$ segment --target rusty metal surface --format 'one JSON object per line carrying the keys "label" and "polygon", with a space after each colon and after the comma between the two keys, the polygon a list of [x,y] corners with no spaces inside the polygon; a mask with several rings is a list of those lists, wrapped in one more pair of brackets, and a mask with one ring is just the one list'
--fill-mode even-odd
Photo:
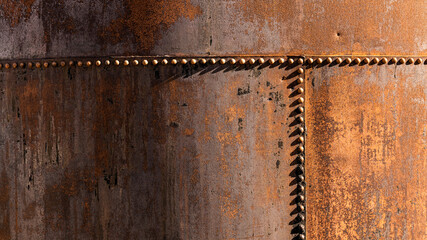
{"label": "rusty metal surface", "polygon": [[307,141],[306,145],[307,217],[307,239],[427,239],[427,211],[426,145],[427,115],[426,96],[427,90],[426,65],[387,64],[370,66],[366,64],[362,66],[328,66],[310,68],[306,70],[307,90]]}
{"label": "rusty metal surface", "polygon": [[291,239],[295,181],[291,174],[295,155],[295,116],[292,112],[296,105],[291,105],[301,94],[295,94],[296,68],[274,66],[254,67],[235,65],[202,67],[187,65],[181,66],[156,66],[64,67],[4,69],[0,71],[0,239]]}
{"label": "rusty metal surface", "polygon": [[214,0],[112,0],[108,1],[20,0],[0,0],[0,59],[50,57],[171,54],[176,55],[211,54],[294,54],[298,55],[345,54],[421,55],[426,55],[426,30],[424,26],[426,21],[427,2],[423,0],[400,1],[390,0],[379,1],[321,0],[298,1],[290,0]]}

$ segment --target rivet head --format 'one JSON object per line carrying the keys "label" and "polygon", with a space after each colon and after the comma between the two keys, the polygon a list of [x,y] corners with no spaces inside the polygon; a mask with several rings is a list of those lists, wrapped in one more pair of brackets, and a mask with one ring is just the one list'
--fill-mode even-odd
{"label": "rivet head", "polygon": [[300,68],[296,71],[301,74],[304,72],[304,69],[302,68]]}
{"label": "rivet head", "polygon": [[213,58],[211,59],[210,60],[211,65],[212,64],[216,64],[216,60]]}
{"label": "rivet head", "polygon": [[298,103],[304,103],[304,98],[301,97],[297,99]]}
{"label": "rivet head", "polygon": [[134,66],[139,65],[139,61],[135,59],[134,61],[133,59],[133,65],[136,65]]}
{"label": "rivet head", "polygon": [[[297,188],[298,190],[303,191],[304,191],[305,187],[303,185],[299,184],[298,183]],[[302,208],[301,212],[302,210],[303,212],[303,207],[305,206],[301,205],[300,205]]]}
{"label": "rivet head", "polygon": [[317,64],[321,64],[323,61],[323,59],[321,58],[317,58],[316,61]]}
{"label": "rivet head", "polygon": [[304,59],[302,58],[300,58],[297,60],[298,64],[303,64],[304,63]]}
{"label": "rivet head", "polygon": [[422,59],[418,58],[415,62],[415,64],[421,64],[422,63]]}
{"label": "rivet head", "polygon": [[187,59],[182,59],[181,61],[181,65],[182,64],[184,65],[188,63]]}
{"label": "rivet head", "polygon": [[172,65],[174,65],[178,64],[178,61],[176,59],[172,59],[171,62]]}
{"label": "rivet head", "polygon": [[0,65],[0,69],[2,69],[3,65],[1,63]]}
{"label": "rivet head", "polygon": [[345,61],[346,65],[347,64],[351,63],[352,59],[350,58],[346,58]]}
{"label": "rivet head", "polygon": [[302,78],[298,78],[297,81],[298,84],[300,84],[304,82],[304,79]]}
{"label": "rivet head", "polygon": [[149,64],[149,61],[145,59],[142,61],[142,64],[146,66],[147,65]]}
{"label": "rivet head", "polygon": [[31,62],[30,62],[27,64],[28,68],[32,68],[33,67],[33,63]]}
{"label": "rivet head", "polygon": [[402,59],[399,59],[398,63],[402,64],[405,63],[405,58],[400,58]]}
{"label": "rivet head", "polygon": [[91,61],[87,61],[86,63],[86,67],[87,65],[88,67],[92,65],[92,62]]}
{"label": "rivet head", "polygon": [[40,68],[41,67],[41,63],[40,62],[36,62],[35,66],[37,67],[35,68]]}
{"label": "rivet head", "polygon": [[155,65],[157,65],[159,63],[158,60],[154,59],[153,61],[152,59],[152,64]]}
{"label": "rivet head", "polygon": [[250,58],[248,62],[250,62],[248,63],[252,65],[253,64],[256,62],[255,59],[251,58],[251,60]]}
{"label": "rivet head", "polygon": [[337,63],[340,64],[343,62],[342,58],[340,57],[339,56],[336,60]]}
{"label": "rivet head", "polygon": [[301,94],[302,93],[304,93],[304,89],[303,88],[299,88],[298,87],[297,92]]}
{"label": "rivet head", "polygon": [[246,63],[246,60],[242,58],[243,59],[240,59],[239,63],[243,65],[244,64]]}
{"label": "rivet head", "polygon": [[6,63],[5,66],[6,69],[9,69],[10,68],[10,64],[8,63]]}
{"label": "rivet head", "polygon": [[326,59],[326,63],[330,64],[331,62],[332,64],[332,60],[333,61],[331,57],[329,57]]}
{"label": "rivet head", "polygon": [[68,65],[69,63],[69,66],[73,66],[74,64],[74,62],[73,61],[69,61]]}
{"label": "rivet head", "polygon": [[236,62],[237,61],[233,58],[232,59],[231,58],[229,62],[231,63],[229,64],[235,64]]}
{"label": "rivet head", "polygon": [[299,155],[301,156],[298,156],[297,161],[298,159],[298,162],[302,164],[302,162],[303,164],[305,160],[303,156]]}
{"label": "rivet head", "polygon": [[99,60],[98,59],[95,63],[96,66],[100,66],[101,65],[101,61]]}
{"label": "rivet head", "polygon": [[60,64],[61,67],[65,67],[66,65],[65,61],[61,61]]}
{"label": "rivet head", "polygon": [[304,122],[304,118],[300,116],[300,117],[297,118],[297,120],[299,123],[303,123]]}
{"label": "rivet head", "polygon": [[305,220],[305,216],[302,214],[298,214],[297,217],[299,220],[304,221]]}
{"label": "rivet head", "polygon": [[298,152],[303,153],[304,151],[304,147],[303,146],[299,146],[297,149]]}
{"label": "rivet head", "polygon": [[193,65],[197,64],[197,60],[195,59],[191,59],[190,63]]}
{"label": "rivet head", "polygon": [[356,64],[360,64],[361,60],[360,58],[355,58],[354,61]]}
{"label": "rivet head", "polygon": [[57,61],[56,63],[55,61],[50,64],[54,67],[58,66],[57,65]]}
{"label": "rivet head", "polygon": [[305,240],[305,238],[306,240],[305,235],[301,234],[299,235],[298,236],[299,240]]}
{"label": "rivet head", "polygon": [[226,62],[226,60],[222,58],[221,60],[220,58],[220,64],[224,65]]}
{"label": "rivet head", "polygon": [[379,58],[376,57],[372,59],[372,63],[377,64],[379,62]]}
{"label": "rivet head", "polygon": [[261,64],[265,63],[265,59],[264,58],[260,58],[259,57],[258,62]]}
{"label": "rivet head", "polygon": [[118,66],[119,64],[120,66],[120,61],[119,60],[115,60],[114,63],[114,64]]}
{"label": "rivet head", "polygon": [[270,64],[274,64],[275,63],[275,59],[274,58],[270,58],[269,61]]}
{"label": "rivet head", "polygon": [[389,61],[388,60],[387,58],[383,58],[379,61],[383,64],[385,64]]}
{"label": "rivet head", "polygon": [[17,68],[18,64],[17,66],[17,63],[12,63],[12,68]]}
{"label": "rivet head", "polygon": [[48,62],[44,62],[43,65],[46,69],[49,65],[49,63]]}
{"label": "rivet head", "polygon": [[304,141],[304,136],[303,138],[302,136],[298,138],[298,142],[303,143]]}
{"label": "rivet head", "polygon": [[413,58],[409,58],[407,61],[408,64],[413,64],[414,63],[414,59]]}
{"label": "rivet head", "polygon": [[307,61],[308,64],[312,64],[314,61],[314,59],[312,58],[308,58]]}
{"label": "rivet head", "polygon": [[162,62],[163,65],[167,65],[168,64],[168,60],[167,59],[163,59]]}
{"label": "rivet head", "polygon": [[26,67],[25,66],[25,64],[23,63],[19,63],[19,67],[22,68]]}
{"label": "rivet head", "polygon": [[396,63],[397,62],[397,58],[393,57],[390,61],[392,63]]}
{"label": "rivet head", "polygon": [[298,130],[298,131],[300,134],[304,133],[304,128],[303,127],[299,127]]}
{"label": "rivet head", "polygon": [[303,113],[304,112],[304,108],[302,107],[298,107],[297,110],[299,113]]}
{"label": "rivet head", "polygon": [[107,66],[111,64],[112,63],[108,60],[106,60],[105,62],[105,66],[106,64]]}
{"label": "rivet head", "polygon": [[304,195],[298,195],[297,197],[297,201],[302,202],[306,199],[305,198]]}
{"label": "rivet head", "polygon": [[278,62],[281,64],[285,63],[285,59],[284,58],[280,58],[279,57]]}
{"label": "rivet head", "polygon": [[288,60],[288,64],[293,64],[295,62],[294,59],[290,58]]}
{"label": "rivet head", "polygon": [[203,58],[200,60],[201,65],[202,64],[206,64],[207,62],[207,60]]}
{"label": "rivet head", "polygon": [[124,66],[128,66],[129,65],[129,61],[128,60],[124,60],[123,63]]}

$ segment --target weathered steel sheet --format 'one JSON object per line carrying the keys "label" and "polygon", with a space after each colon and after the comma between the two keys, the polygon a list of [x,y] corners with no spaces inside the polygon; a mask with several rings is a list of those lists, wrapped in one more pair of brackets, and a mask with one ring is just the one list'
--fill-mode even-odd
{"label": "weathered steel sheet", "polygon": [[374,65],[328,66],[309,68],[306,72],[307,86],[307,141],[306,145],[307,217],[307,239],[427,239],[427,191],[426,143],[427,119],[426,95],[427,91],[427,65],[390,64]]}
{"label": "weathered steel sheet", "polygon": [[426,21],[427,2],[423,0],[400,1],[390,0],[368,0],[362,1],[340,0],[309,0],[305,1],[285,0],[122,0],[96,1],[85,0],[75,1],[52,0],[0,0],[0,58],[18,58],[80,56],[143,55],[170,54],[178,55],[211,54],[294,54],[300,55],[343,54],[422,55],[426,55],[426,30],[424,26]]}
{"label": "weathered steel sheet", "polygon": [[298,74],[295,68],[218,65],[206,67],[187,65],[173,66],[118,66],[64,67],[1,69],[0,74],[0,239],[291,239],[295,182],[292,173],[296,145],[294,103],[301,94],[294,92],[298,85],[294,81]]}

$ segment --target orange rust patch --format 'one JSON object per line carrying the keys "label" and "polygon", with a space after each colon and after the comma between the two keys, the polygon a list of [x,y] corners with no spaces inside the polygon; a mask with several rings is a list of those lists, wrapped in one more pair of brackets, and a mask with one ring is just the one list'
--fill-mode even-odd
{"label": "orange rust patch", "polygon": [[0,0],[0,8],[3,13],[3,17],[8,21],[11,27],[15,26],[23,20],[27,20],[30,16],[32,12],[32,5],[34,4],[35,0]]}
{"label": "orange rust patch", "polygon": [[114,43],[119,43],[122,37],[128,28],[136,38],[140,49],[145,50],[150,50],[155,45],[156,41],[162,37],[161,31],[167,29],[180,18],[187,18],[191,20],[202,13],[201,8],[192,4],[190,0],[137,0],[127,0],[128,13],[126,15],[111,22],[111,24],[100,33],[101,37]]}

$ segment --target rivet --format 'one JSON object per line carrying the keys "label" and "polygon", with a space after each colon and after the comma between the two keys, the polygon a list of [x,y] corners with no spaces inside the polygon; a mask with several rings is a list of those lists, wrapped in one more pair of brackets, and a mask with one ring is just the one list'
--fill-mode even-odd
{"label": "rivet", "polygon": [[36,62],[35,66],[37,67],[35,68],[40,68],[41,67],[41,63],[40,62]]}
{"label": "rivet", "polygon": [[304,163],[305,160],[303,156],[298,156],[298,158],[297,158],[299,163],[302,163],[300,164]]}
{"label": "rivet", "polygon": [[354,61],[356,64],[360,64],[361,60],[360,58],[355,58]]}
{"label": "rivet", "polygon": [[19,67],[22,68],[26,67],[25,66],[25,64],[21,62],[20,64],[19,62]]}
{"label": "rivet", "polygon": [[289,64],[293,64],[294,63],[294,59],[290,58],[289,57],[288,62]]}
{"label": "rivet", "polygon": [[46,69],[49,65],[49,63],[48,62],[44,62],[43,65]]}
{"label": "rivet", "polygon": [[86,63],[86,67],[87,65],[88,67],[92,65],[92,62],[91,61],[87,61]]}
{"label": "rivet", "polygon": [[190,63],[193,65],[197,64],[197,60],[195,59],[191,59]]}
{"label": "rivet", "polygon": [[230,59],[229,63],[230,61],[230,64],[234,65],[236,62],[237,61],[233,58],[231,59]]}
{"label": "rivet", "polygon": [[167,59],[163,59],[162,62],[163,65],[167,65],[168,64],[168,60]]}
{"label": "rivet", "polygon": [[303,146],[299,146],[297,149],[298,151],[302,153],[303,151],[304,153],[304,147]]}
{"label": "rivet", "polygon": [[206,59],[202,58],[204,59],[202,59],[199,61],[203,64],[206,64],[207,63]]}
{"label": "rivet", "polygon": [[372,63],[377,64],[379,62],[379,58],[376,57],[372,59]]}
{"label": "rivet", "polygon": [[298,131],[300,134],[304,133],[304,128],[303,127],[299,127],[298,130]]}
{"label": "rivet", "polygon": [[281,64],[285,63],[285,59],[284,58],[280,58],[279,57],[278,62]]}
{"label": "rivet", "polygon": [[328,57],[326,60],[327,65],[328,64],[332,63],[332,61],[333,61],[331,57]]}
{"label": "rivet", "polygon": [[369,64],[370,60],[369,58],[364,58],[363,61],[363,63],[368,64]]}
{"label": "rivet", "polygon": [[301,143],[305,142],[304,141],[304,136],[303,138],[302,136],[298,138],[298,141]]}
{"label": "rivet", "polygon": [[397,58],[394,57],[389,61],[394,64],[395,63],[397,62]]}
{"label": "rivet", "polygon": [[28,68],[32,68],[33,67],[33,63],[31,62],[30,62],[27,64]]}
{"label": "rivet", "polygon": [[402,64],[405,63],[405,58],[400,58],[402,59],[399,59],[398,63]]}
{"label": "rivet", "polygon": [[128,66],[129,65],[129,61],[128,60],[124,60],[123,63],[124,66]]}
{"label": "rivet", "polygon": [[65,67],[66,65],[65,61],[61,61],[60,64],[61,67]]}
{"label": "rivet", "polygon": [[303,58],[299,58],[297,62],[299,63],[297,64],[303,64],[304,63],[304,59]]}
{"label": "rivet", "polygon": [[298,240],[305,240],[305,235],[301,234],[298,235]]}
{"label": "rivet", "polygon": [[296,71],[300,74],[302,74],[304,71],[304,69],[302,68],[300,68]]}
{"label": "rivet", "polygon": [[298,214],[297,217],[299,220],[304,221],[305,220],[305,216],[302,214]]}
{"label": "rivet", "polygon": [[17,63],[12,63],[12,68],[17,68],[18,64],[17,66]]}
{"label": "rivet", "polygon": [[[305,226],[302,224],[298,224],[294,229],[299,232],[304,233],[305,231]],[[303,211],[304,211],[304,208],[298,210]]]}
{"label": "rivet", "polygon": [[179,62],[175,59],[172,59],[171,62],[172,65],[175,65]]}
{"label": "rivet", "polygon": [[154,59],[153,61],[152,59],[152,64],[155,65],[157,65],[159,63],[158,60]]}
{"label": "rivet", "polygon": [[256,60],[255,62],[255,59],[251,58],[250,60],[249,58],[249,64],[252,64],[250,65],[255,64]]}
{"label": "rivet", "polygon": [[99,60],[98,59],[95,63],[96,66],[100,66],[101,65],[101,61]]}
{"label": "rivet", "polygon": [[142,63],[144,65],[148,65],[149,63],[149,61],[147,60],[143,60]]}
{"label": "rivet", "polygon": [[297,118],[298,122],[303,123],[304,122],[304,118],[303,117],[299,117]]}
{"label": "rivet", "polygon": [[298,78],[297,80],[297,84],[298,83],[300,84],[304,82],[304,79],[302,78]]}
{"label": "rivet", "polygon": [[317,64],[321,64],[323,62],[322,58],[317,58],[316,61]]}
{"label": "rivet", "polygon": [[57,61],[56,63],[55,61],[50,64],[54,67],[58,66],[57,65]]}
{"label": "rivet", "polygon": [[343,62],[342,58],[338,57],[336,60],[337,63],[340,64]]}
{"label": "rivet", "polygon": [[297,99],[297,102],[300,103],[304,103],[304,98],[301,97]]}
{"label": "rivet", "polygon": [[297,197],[297,201],[302,202],[306,199],[305,198],[304,195],[298,195]]}
{"label": "rivet", "polygon": [[239,63],[243,65],[244,63],[245,65],[246,60],[242,58],[243,59],[240,59]]}
{"label": "rivet", "polygon": [[74,64],[74,62],[73,61],[69,61],[68,65],[69,63],[69,66],[73,66]]}
{"label": "rivet", "polygon": [[220,58],[220,64],[222,64],[222,65],[226,63],[226,60],[222,58],[221,60]]}
{"label": "rivet", "polygon": [[213,58],[211,59],[210,60],[211,65],[212,64],[216,64],[216,60]]}
{"label": "rivet", "polygon": [[259,58],[258,61],[260,64],[264,64],[265,62],[264,58]]}
{"label": "rivet", "polygon": [[119,64],[120,66],[120,61],[119,60],[115,60],[114,63],[114,64],[118,66]]}
{"label": "rivet", "polygon": [[350,62],[352,61],[351,58],[346,58],[345,61],[346,64],[352,63]]}
{"label": "rivet", "polygon": [[379,61],[383,64],[385,64],[389,61],[388,60],[387,58],[383,58]]}
{"label": "rivet", "polygon": [[298,175],[298,180],[301,182],[303,182],[305,179],[304,175]]}
{"label": "rivet", "polygon": [[274,64],[275,63],[275,59],[274,58],[270,58],[269,61],[270,64]]}
{"label": "rivet", "polygon": [[413,64],[414,63],[414,59],[413,58],[409,58],[407,61],[408,64]]}
{"label": "rivet", "polygon": [[133,65],[139,65],[139,61],[135,59],[133,61]]}
{"label": "rivet", "polygon": [[105,66],[106,64],[107,66],[111,64],[112,63],[108,60],[106,60],[105,62]]}
{"label": "rivet", "polygon": [[298,107],[297,110],[299,113],[303,113],[304,112],[304,108],[302,107]]}
{"label": "rivet", "polygon": [[298,87],[297,92],[301,94],[304,93],[304,89],[303,88],[299,88]]}
{"label": "rivet", "polygon": [[185,59],[182,59],[181,62],[181,64],[185,65],[186,64],[189,62]]}
{"label": "rivet", "polygon": [[6,69],[9,69],[10,68],[10,64],[8,63],[6,63],[5,66]]}
{"label": "rivet", "polygon": [[314,62],[313,58],[308,58],[307,61],[308,64],[312,64]]}
{"label": "rivet", "polygon": [[[305,187],[303,185],[299,184],[298,183],[297,188],[299,191],[304,191]],[[299,205],[302,206],[303,208],[303,205]],[[301,211],[303,211],[302,209]]]}
{"label": "rivet", "polygon": [[1,63],[0,65],[0,69],[2,69],[3,65]]}
{"label": "rivet", "polygon": [[422,63],[422,59],[418,58],[415,62],[415,64],[421,64]]}

